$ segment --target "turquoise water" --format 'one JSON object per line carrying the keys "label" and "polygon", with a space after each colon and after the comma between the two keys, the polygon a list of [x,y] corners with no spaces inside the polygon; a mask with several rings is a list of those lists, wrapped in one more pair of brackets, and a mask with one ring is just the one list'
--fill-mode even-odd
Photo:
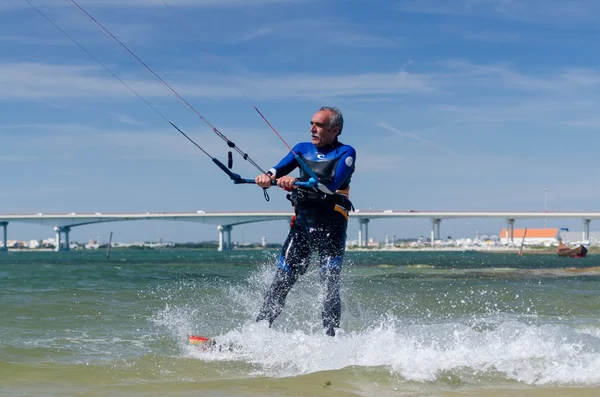
{"label": "turquoise water", "polygon": [[[569,395],[596,395],[600,387],[600,274],[593,255],[584,259],[559,258],[553,255],[516,255],[428,252],[348,252],[343,273],[343,326],[336,338],[325,337],[320,325],[320,293],[317,268],[311,268],[290,293],[284,312],[271,329],[253,321],[273,273],[276,251],[237,251],[226,253],[198,250],[140,251],[113,251],[109,262],[102,251],[44,252],[12,252],[0,254],[0,336],[0,394],[11,395],[248,395],[466,395],[478,391],[518,390],[519,394],[568,390]],[[187,343],[187,334],[213,335],[221,346],[235,346],[233,350],[201,351]]]}

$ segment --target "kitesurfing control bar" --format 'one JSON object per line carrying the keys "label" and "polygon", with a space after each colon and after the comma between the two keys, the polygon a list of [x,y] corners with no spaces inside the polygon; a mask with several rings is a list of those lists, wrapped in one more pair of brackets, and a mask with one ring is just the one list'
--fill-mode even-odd
{"label": "kitesurfing control bar", "polygon": [[[243,178],[238,174],[233,172],[224,164],[218,159],[213,157],[212,160],[218,167],[226,173],[235,184],[256,184],[255,180]],[[307,182],[303,182],[299,181],[294,182],[294,186],[306,188],[312,188],[318,186],[318,181],[311,177]],[[276,180],[272,180],[271,183],[272,186],[276,186],[277,184]]]}

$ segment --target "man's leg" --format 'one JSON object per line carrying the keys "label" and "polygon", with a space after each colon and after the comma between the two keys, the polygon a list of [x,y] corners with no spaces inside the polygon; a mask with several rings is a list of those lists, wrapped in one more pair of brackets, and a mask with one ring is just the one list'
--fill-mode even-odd
{"label": "man's leg", "polygon": [[310,250],[305,230],[292,227],[285,242],[284,243],[278,261],[276,273],[270,287],[265,296],[263,305],[255,321],[268,320],[270,327],[276,317],[281,313],[287,296],[290,290],[297,280],[299,275],[303,273],[307,265],[310,258]]}
{"label": "man's leg", "polygon": [[320,253],[321,271],[321,281],[325,295],[322,314],[323,325],[326,330],[326,334],[330,336],[335,336],[335,328],[339,328],[341,315],[340,280],[341,271],[346,239],[346,228],[344,227],[325,233],[322,241]]}
{"label": "man's leg", "polygon": [[323,325],[326,330],[327,335],[331,336],[335,336],[335,328],[339,328],[341,315],[340,281],[340,277],[341,267],[339,268],[326,268],[321,274],[325,295],[322,314]]}

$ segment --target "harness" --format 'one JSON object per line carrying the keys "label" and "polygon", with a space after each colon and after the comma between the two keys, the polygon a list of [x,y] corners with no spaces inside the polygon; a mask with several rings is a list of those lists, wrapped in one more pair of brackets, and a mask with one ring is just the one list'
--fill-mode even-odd
{"label": "harness", "polygon": [[346,195],[338,193],[332,194],[327,194],[322,192],[318,192],[306,190],[299,188],[297,188],[285,196],[291,202],[294,207],[301,203],[331,204],[332,210],[341,213],[348,221],[348,214],[350,211],[354,211],[354,207],[352,203]]}

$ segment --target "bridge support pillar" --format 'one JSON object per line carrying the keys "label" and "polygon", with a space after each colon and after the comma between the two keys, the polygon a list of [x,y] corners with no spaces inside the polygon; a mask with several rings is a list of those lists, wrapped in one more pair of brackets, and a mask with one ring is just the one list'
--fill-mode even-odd
{"label": "bridge support pillar", "polygon": [[359,231],[359,246],[364,247],[368,247],[368,243],[369,239],[368,234],[368,225],[370,221],[370,219],[362,218],[359,221],[360,230]]}
{"label": "bridge support pillar", "polygon": [[3,230],[3,244],[1,248],[0,246],[0,252],[5,251],[5,252],[8,251],[7,242],[7,228],[8,222],[0,222],[0,226],[2,226]]}
{"label": "bridge support pillar", "polygon": [[431,240],[431,245],[433,248],[434,244],[434,241],[440,239],[440,229],[441,219],[437,218],[432,218],[431,221],[432,221]]}
{"label": "bridge support pillar", "polygon": [[514,226],[515,220],[513,219],[507,219],[506,239],[508,244],[514,244]]}
{"label": "bridge support pillar", "polygon": [[228,251],[232,250],[231,239],[231,234],[232,226],[230,225],[220,225],[218,226],[219,236],[219,242],[218,251]]}
{"label": "bridge support pillar", "polygon": [[588,241],[589,243],[590,237],[590,226],[591,220],[589,219],[583,219],[583,233],[582,238],[583,236],[583,241]]}
{"label": "bridge support pillar", "polygon": [[[67,226],[62,226],[64,227],[55,227],[54,229],[56,233],[55,250],[56,252],[63,251],[69,251],[70,249],[69,233],[71,229],[71,228]],[[65,237],[64,242],[64,246],[62,243],[62,235],[63,233]]]}

